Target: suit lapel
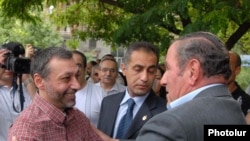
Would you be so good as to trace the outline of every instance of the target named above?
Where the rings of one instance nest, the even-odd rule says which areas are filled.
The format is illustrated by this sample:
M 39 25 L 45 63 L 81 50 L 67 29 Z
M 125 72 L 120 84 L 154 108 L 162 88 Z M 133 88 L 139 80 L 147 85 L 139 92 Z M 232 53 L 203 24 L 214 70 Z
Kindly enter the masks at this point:
M 127 135 L 126 133 L 125 138 L 128 138 L 134 134 L 134 133 L 139 132 L 139 131 L 144 124 L 151 118 L 152 118 L 151 109 L 155 108 L 156 106 L 155 100 L 153 96 L 154 94 L 151 92 L 145 100 L 144 102 L 137 113 L 129 129 L 128 130 Z
M 120 105 L 121 102 L 125 94 L 126 93 L 120 93 L 122 94 L 117 94 L 117 97 L 114 98 L 114 100 L 108 102 L 114 103 L 110 105 L 112 106 L 108 108 L 110 109 L 107 111 L 109 115 L 109 119 L 108 119 L 110 122 L 111 123 L 107 122 L 108 128 L 108 134 L 109 132 L 112 137 L 113 135 L 113 128 L 114 130 L 117 115 Z

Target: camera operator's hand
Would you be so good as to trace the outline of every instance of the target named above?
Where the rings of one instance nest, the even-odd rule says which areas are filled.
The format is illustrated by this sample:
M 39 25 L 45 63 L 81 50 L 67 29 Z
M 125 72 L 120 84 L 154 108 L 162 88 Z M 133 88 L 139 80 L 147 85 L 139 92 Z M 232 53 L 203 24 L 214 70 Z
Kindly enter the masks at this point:
M 6 55 L 9 51 L 6 49 L 0 49 L 0 64 L 4 64 L 5 58 L 6 60 Z
M 34 49 L 32 45 L 33 44 L 26 44 L 25 53 L 25 57 L 31 59 L 33 58 L 34 54 Z
M 0 52 L 0 76 L 2 76 L 2 75 L 5 70 L 4 65 L 5 67 L 4 63 L 5 65 L 6 53 L 10 52 L 6 49 L 1 49 Z
M 32 98 L 33 98 L 36 92 L 36 88 L 34 83 L 32 79 L 30 74 L 24 74 L 26 73 L 22 74 L 22 80 L 24 84 L 24 85 L 27 89 L 31 97 Z M 34 56 L 34 52 L 35 52 L 33 47 L 32 44 L 26 44 L 25 51 L 25 57 L 31 59 L 31 62 L 33 57 Z

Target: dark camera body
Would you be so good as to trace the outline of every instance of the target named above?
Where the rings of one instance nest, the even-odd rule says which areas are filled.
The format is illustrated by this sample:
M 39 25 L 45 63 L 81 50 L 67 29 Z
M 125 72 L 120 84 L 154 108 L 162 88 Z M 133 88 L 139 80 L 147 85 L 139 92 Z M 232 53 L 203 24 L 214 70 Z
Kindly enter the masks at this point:
M 5 62 L 5 69 L 13 71 L 15 73 L 23 74 L 24 73 L 28 74 L 30 71 L 30 66 L 31 60 L 27 58 L 17 57 L 14 56 L 10 54 L 9 57 L 7 54 L 6 57 L 7 55 Z
M 11 52 L 5 54 L 6 57 L 4 65 L 5 65 L 5 69 L 13 71 L 15 73 L 23 74 L 24 73 L 28 74 L 30 71 L 30 66 L 31 60 L 27 58 L 21 57 L 19 57 L 19 55 L 23 55 L 25 52 L 24 48 L 23 47 L 20 43 L 11 42 L 9 43 L 5 44 L 1 47 L 7 49 Z

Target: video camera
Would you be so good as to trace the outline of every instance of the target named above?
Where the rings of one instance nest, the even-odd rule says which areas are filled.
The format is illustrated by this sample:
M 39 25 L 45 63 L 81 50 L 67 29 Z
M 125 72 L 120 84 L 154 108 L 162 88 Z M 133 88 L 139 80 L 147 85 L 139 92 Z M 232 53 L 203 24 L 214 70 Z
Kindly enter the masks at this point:
M 31 60 L 28 58 L 20 57 L 20 55 L 24 55 L 25 54 L 25 50 L 22 44 L 15 42 L 9 42 L 7 43 L 2 45 L 1 49 L 7 49 L 11 52 L 9 52 L 5 54 L 6 58 L 4 63 L 4 67 L 5 69 L 13 71 L 15 73 L 21 74 L 25 73 L 26 74 L 30 73 L 30 66 Z

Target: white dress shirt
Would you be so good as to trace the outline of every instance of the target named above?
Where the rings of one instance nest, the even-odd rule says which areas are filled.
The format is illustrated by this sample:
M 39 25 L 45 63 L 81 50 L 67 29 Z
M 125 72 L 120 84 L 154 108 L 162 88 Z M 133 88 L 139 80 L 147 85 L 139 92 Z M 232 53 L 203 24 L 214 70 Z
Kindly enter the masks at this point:
M 97 85 L 91 83 L 87 83 L 85 87 L 77 91 L 76 96 L 76 102 L 75 107 L 77 108 L 85 114 L 93 124 L 97 127 L 97 125 L 99 118 L 100 110 L 102 99 L 106 96 L 105 93 L 104 94 L 102 90 L 99 86 L 95 86 Z
M 13 90 L 13 88 L 9 89 L 8 86 L 0 86 L 0 105 L 1 103 L 0 110 L 0 141 L 6 141 L 7 139 L 8 132 L 9 126 L 13 123 L 16 118 L 20 113 L 21 109 L 20 100 L 19 90 L 16 91 L 14 95 Z M 31 102 L 31 98 L 26 89 L 24 86 L 25 85 L 22 85 L 24 97 L 25 99 L 24 104 L 24 108 L 26 108 Z M 14 109 L 14 108 L 17 110 L 16 112 Z

